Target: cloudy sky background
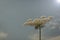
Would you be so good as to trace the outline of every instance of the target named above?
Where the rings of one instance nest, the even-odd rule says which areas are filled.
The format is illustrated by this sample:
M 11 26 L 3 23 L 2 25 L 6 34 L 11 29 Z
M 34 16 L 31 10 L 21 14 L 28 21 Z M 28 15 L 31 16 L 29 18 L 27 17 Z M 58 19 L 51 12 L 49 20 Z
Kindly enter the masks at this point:
M 42 16 L 42 15 L 47 16 L 54 16 L 55 17 L 54 20 L 56 20 L 56 23 L 59 23 L 55 25 L 55 21 L 53 21 L 53 25 L 51 21 L 51 24 L 47 24 L 46 27 L 42 28 L 42 37 L 43 39 L 41 40 L 51 40 L 56 39 L 56 40 L 60 39 L 60 28 L 59 30 L 60 24 L 60 20 L 59 22 L 60 18 L 60 5 L 59 7 L 60 4 L 57 3 L 56 0 L 0 0 L 0 32 L 5 32 L 9 34 L 8 37 L 8 39 L 6 40 L 34 40 L 33 36 L 34 38 L 34 34 L 37 40 L 39 38 L 36 37 L 38 33 L 38 31 L 33 28 L 35 27 L 29 27 L 31 26 L 27 27 L 29 26 L 23 26 L 23 23 L 29 18 L 35 19 L 34 18 Z M 44 36 L 45 36 L 45 37 L 44 38 Z M 48 38 L 47 39 L 47 37 L 48 37 Z

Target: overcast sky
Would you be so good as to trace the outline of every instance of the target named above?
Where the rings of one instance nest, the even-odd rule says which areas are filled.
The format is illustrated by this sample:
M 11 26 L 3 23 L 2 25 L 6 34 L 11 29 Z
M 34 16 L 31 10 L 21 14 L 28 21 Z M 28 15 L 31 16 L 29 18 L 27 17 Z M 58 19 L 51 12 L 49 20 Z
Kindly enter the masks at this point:
M 60 7 L 59 6 L 60 4 L 57 4 L 55 0 L 0 0 L 0 31 L 2 31 L 2 32 L 7 32 L 9 35 L 8 35 L 8 39 L 7 40 L 32 40 L 34 34 L 37 34 L 37 30 L 34 30 L 34 27 L 30 27 L 30 26 L 23 26 L 24 23 L 28 18 L 31 18 L 33 19 L 37 17 L 44 16 L 45 15 L 45 16 L 54 16 L 55 18 L 53 19 L 60 20 L 59 18 L 60 18 Z M 44 28 L 42 30 L 44 30 L 44 31 L 42 31 L 42 36 L 45 36 L 46 38 L 44 39 L 45 40 L 45 39 L 48 39 L 47 37 L 51 38 L 51 40 L 56 37 L 59 38 L 60 36 L 57 36 L 60 35 L 60 29 L 59 28 L 57 28 L 57 26 L 60 26 L 60 25 L 57 25 L 55 28 L 51 28 L 51 26 L 48 25 L 46 25 L 45 29 Z M 53 23 L 55 23 L 54 21 Z M 57 23 L 60 24 L 58 22 Z M 53 29 L 55 29 L 53 30 Z M 55 34 L 55 33 L 57 33 Z M 54 26 L 54 25 L 53 25 Z M 47 27 L 48 26 L 48 27 Z M 32 38 L 31 38 L 32 37 Z M 52 37 L 52 38 L 51 37 Z M 42 40 L 43 40 L 43 39 Z M 49 40 L 50 40 L 50 39 Z

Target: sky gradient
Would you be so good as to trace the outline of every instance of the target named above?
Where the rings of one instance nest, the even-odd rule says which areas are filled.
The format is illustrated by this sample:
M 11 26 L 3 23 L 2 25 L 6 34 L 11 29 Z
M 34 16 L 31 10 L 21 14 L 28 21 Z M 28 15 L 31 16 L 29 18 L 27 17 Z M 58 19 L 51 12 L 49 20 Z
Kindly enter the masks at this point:
M 34 29 L 34 27 L 30 27 L 30 26 L 23 26 L 24 23 L 28 18 L 31 18 L 33 19 L 37 17 L 40 17 L 40 16 L 54 16 L 55 17 L 53 23 L 55 23 L 55 20 L 56 20 L 56 23 L 58 23 L 58 24 L 56 24 L 57 26 L 56 27 L 54 26 L 55 24 L 53 24 L 54 27 L 51 29 L 52 26 L 50 24 L 46 25 L 46 27 L 42 28 L 42 30 L 44 30 L 44 31 L 42 31 L 42 36 L 45 36 L 46 38 L 45 39 L 43 38 L 42 40 L 45 40 L 46 39 L 47 40 L 48 38 L 47 37 L 49 37 L 49 40 L 50 40 L 50 38 L 51 38 L 51 40 L 56 37 L 57 38 L 58 37 L 59 38 L 60 37 L 60 29 L 58 27 L 60 27 L 60 25 L 57 25 L 60 24 L 60 23 L 59 23 L 60 21 L 59 21 L 60 19 L 59 19 L 60 18 L 60 7 L 59 7 L 60 4 L 58 4 L 54 0 L 0 0 L 0 30 L 1 32 L 7 32 L 8 33 L 8 39 L 7 40 L 32 40 L 33 36 L 34 36 L 34 34 L 37 34 L 37 30 Z M 52 22 L 51 23 L 52 24 Z M 57 27 L 57 26 L 59 26 Z M 55 33 L 57 33 L 55 34 Z M 58 22 L 59 21 L 59 22 Z M 55 28 L 54 27 L 55 27 Z M 31 37 L 32 37 L 32 38 Z M 51 37 L 52 37 L 52 38 Z

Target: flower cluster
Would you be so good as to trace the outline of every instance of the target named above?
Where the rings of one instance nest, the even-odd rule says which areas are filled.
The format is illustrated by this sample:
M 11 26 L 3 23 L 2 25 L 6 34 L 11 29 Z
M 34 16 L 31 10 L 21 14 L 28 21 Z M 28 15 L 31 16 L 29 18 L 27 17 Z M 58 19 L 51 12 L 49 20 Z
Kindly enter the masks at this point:
M 35 28 L 36 28 L 40 27 L 44 25 L 52 19 L 52 16 L 48 16 L 46 19 L 46 16 L 42 16 L 39 18 L 35 18 L 34 20 L 30 19 L 29 19 L 23 24 L 26 25 L 35 26 Z

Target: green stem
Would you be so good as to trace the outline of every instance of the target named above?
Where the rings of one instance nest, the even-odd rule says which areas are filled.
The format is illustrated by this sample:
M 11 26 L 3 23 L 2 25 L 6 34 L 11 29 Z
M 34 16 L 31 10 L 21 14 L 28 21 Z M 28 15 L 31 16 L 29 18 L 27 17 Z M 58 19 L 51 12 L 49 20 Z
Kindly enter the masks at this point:
M 39 27 L 39 40 L 41 40 L 41 27 Z

